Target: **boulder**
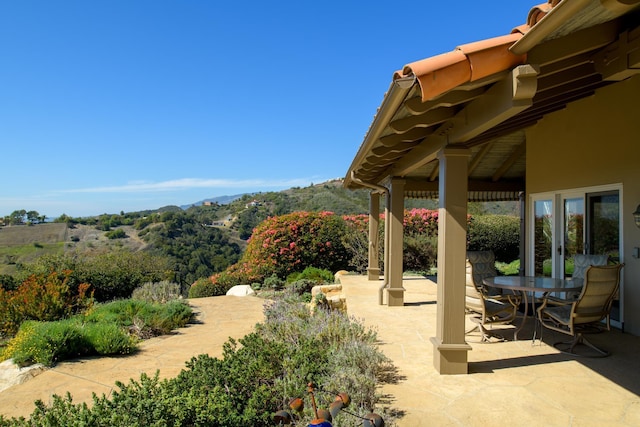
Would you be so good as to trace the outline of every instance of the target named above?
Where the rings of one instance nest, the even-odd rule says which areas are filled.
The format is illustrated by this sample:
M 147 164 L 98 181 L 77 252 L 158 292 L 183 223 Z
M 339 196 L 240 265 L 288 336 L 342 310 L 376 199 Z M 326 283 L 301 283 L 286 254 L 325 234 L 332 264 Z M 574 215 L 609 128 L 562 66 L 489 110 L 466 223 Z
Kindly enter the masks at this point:
M 226 295 L 236 296 L 240 296 L 242 297 L 251 295 L 255 295 L 255 291 L 252 289 L 250 285 L 236 285 L 231 288 L 227 291 Z
M 25 367 L 22 368 L 14 364 L 11 358 L 0 363 L 0 391 L 8 388 L 14 385 L 21 384 L 38 375 L 46 369 L 42 364 L 36 364 Z

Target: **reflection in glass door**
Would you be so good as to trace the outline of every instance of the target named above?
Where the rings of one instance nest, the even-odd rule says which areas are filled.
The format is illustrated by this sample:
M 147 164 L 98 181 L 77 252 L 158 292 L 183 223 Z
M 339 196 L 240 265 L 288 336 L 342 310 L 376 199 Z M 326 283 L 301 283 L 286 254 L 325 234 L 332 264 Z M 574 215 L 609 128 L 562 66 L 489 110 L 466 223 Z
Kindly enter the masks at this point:
M 588 211 L 587 220 L 587 253 L 596 254 L 605 254 L 609 256 L 609 263 L 620 263 L 620 218 L 619 191 L 615 191 L 587 194 L 587 201 Z M 611 320 L 616 326 L 620 326 L 622 315 L 620 311 L 620 291 L 612 303 Z
M 558 252 L 562 254 L 562 261 L 563 265 L 560 269 L 563 273 L 563 277 L 571 277 L 573 273 L 573 264 L 574 254 L 584 254 L 584 197 L 574 197 L 572 198 L 563 198 L 564 213 L 563 228 L 563 233 L 564 241 L 562 247 L 558 247 Z
M 618 263 L 620 260 L 620 240 L 619 219 L 620 215 L 618 191 L 603 193 L 588 194 L 588 214 L 589 221 L 587 242 L 587 253 L 598 254 L 608 254 L 611 262 Z
M 551 277 L 553 273 L 552 269 L 553 263 L 553 199 L 545 200 L 534 200 L 534 249 L 533 253 L 534 263 L 534 275 L 537 276 Z

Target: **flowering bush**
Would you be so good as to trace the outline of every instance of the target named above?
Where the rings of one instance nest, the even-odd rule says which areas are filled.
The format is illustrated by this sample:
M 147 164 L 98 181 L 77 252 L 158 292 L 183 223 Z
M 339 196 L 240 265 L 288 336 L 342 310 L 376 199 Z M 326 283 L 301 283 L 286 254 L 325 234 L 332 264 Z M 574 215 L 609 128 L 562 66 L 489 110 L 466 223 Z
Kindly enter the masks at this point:
M 53 272 L 47 275 L 42 274 L 29 276 L 15 291 L 7 291 L 0 289 L 0 314 L 0 335 L 12 335 L 16 333 L 21 323 L 26 320 L 48 321 L 66 318 L 73 314 L 89 307 L 93 304 L 92 293 L 88 294 L 89 284 L 79 284 L 77 294 L 74 295 L 68 284 L 71 271 L 65 271 L 61 274 Z
M 331 271 L 337 271 L 348 267 L 349 254 L 343 244 L 343 237 L 347 231 L 344 219 L 330 212 L 299 212 L 268 218 L 254 229 L 245 252 L 241 260 L 223 272 L 210 277 L 213 283 L 221 283 L 229 287 L 239 284 L 248 284 L 260 282 L 274 274 L 283 279 L 295 272 L 300 272 L 310 266 Z
M 405 210 L 403 223 L 405 235 L 414 235 L 418 234 L 423 235 L 437 236 L 438 226 L 438 210 L 420 209 L 412 209 L 410 210 Z

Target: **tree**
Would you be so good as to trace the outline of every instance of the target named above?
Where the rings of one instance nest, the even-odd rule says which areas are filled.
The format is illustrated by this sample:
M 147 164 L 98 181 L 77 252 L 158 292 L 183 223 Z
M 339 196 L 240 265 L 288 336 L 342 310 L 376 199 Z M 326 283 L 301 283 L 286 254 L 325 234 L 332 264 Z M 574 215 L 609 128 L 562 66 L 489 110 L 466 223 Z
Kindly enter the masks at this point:
M 40 223 L 41 216 L 40 215 L 37 211 L 33 210 L 26 212 L 27 223 L 28 222 L 34 224 Z
M 16 210 L 11 213 L 9 217 L 10 224 L 15 225 L 20 225 L 25 223 L 26 215 L 27 214 L 26 210 L 22 209 L 23 210 Z

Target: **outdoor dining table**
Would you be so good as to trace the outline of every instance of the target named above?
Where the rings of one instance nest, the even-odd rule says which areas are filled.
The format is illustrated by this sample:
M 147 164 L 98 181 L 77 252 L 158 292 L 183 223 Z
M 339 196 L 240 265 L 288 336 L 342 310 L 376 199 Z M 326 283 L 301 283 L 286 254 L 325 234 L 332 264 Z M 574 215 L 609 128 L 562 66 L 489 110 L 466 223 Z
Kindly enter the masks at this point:
M 568 292 L 579 292 L 582 288 L 582 279 L 572 279 L 570 280 L 546 277 L 530 276 L 497 276 L 487 278 L 483 280 L 484 285 L 505 290 L 509 290 L 522 295 L 524 306 L 524 310 L 522 322 L 514 331 L 514 340 L 517 340 L 518 332 L 523 328 L 528 316 L 529 294 L 531 294 L 531 308 L 535 320 L 535 309 L 536 293 L 542 293 L 543 297 L 553 292 L 567 293 Z M 535 341 L 536 324 L 534 327 L 533 341 Z

